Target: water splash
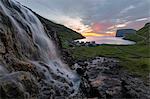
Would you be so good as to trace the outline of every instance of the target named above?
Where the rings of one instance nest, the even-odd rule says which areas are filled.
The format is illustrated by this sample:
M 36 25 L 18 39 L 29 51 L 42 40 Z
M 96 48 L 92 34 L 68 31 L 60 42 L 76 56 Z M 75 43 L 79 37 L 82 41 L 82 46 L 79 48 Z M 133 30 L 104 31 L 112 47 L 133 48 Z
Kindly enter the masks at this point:
M 44 70 L 45 81 L 48 83 L 52 81 L 54 82 L 56 86 L 61 88 L 65 86 L 67 86 L 71 89 L 69 90 L 75 90 L 74 92 L 77 92 L 79 86 L 80 80 L 79 82 L 79 77 L 69 69 L 67 65 L 63 63 L 59 57 L 57 50 L 57 49 L 54 43 L 47 34 L 44 29 L 42 24 L 38 18 L 27 8 L 23 6 L 17 2 L 13 0 L 1 0 L 0 3 L 0 10 L 10 19 L 11 23 L 15 29 L 16 31 L 16 36 L 21 43 L 21 50 L 24 50 L 25 54 L 24 56 L 33 64 L 37 66 L 35 67 L 40 71 L 42 72 Z M 30 52 L 34 49 L 31 49 L 30 46 L 35 47 L 35 45 L 37 49 L 38 50 Z M 32 57 L 36 54 L 37 57 L 38 55 L 38 58 L 34 58 Z M 74 93 L 71 95 L 76 94 Z M 26 27 L 26 29 L 23 28 Z M 32 55 L 27 55 L 30 54 Z M 10 9 L 11 7 L 11 11 Z

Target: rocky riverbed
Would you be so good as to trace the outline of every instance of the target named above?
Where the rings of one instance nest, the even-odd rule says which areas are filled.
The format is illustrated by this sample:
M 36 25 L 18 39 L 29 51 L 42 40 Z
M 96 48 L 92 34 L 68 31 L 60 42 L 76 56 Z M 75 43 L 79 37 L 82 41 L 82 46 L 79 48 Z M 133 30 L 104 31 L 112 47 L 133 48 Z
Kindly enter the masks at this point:
M 81 77 L 81 89 L 86 97 L 93 98 L 115 99 L 121 98 L 144 99 L 149 99 L 150 97 L 150 92 L 149 85 L 142 81 L 139 77 L 132 75 L 125 71 L 121 69 L 121 68 L 119 65 L 117 60 L 112 58 L 98 57 L 95 58 L 87 61 L 78 61 L 73 67 Z

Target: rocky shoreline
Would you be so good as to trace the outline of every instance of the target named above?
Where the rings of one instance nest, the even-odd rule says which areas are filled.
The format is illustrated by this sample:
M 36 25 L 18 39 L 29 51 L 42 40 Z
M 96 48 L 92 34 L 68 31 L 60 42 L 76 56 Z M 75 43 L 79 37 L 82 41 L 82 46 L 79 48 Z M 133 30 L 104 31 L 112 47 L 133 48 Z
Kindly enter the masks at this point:
M 149 99 L 150 97 L 150 92 L 149 85 L 144 82 L 139 78 L 135 76 L 130 74 L 127 72 L 122 70 L 120 66 L 118 64 L 119 61 L 115 60 L 117 59 L 102 57 L 96 57 L 96 58 L 89 61 L 81 61 L 77 62 L 74 66 L 74 68 L 81 77 L 81 89 L 83 92 L 85 96 L 86 97 L 91 98 L 114 99 L 118 99 L 123 98 L 128 99 L 130 98 L 135 99 Z
M 71 41 L 70 43 L 69 41 L 69 46 L 72 47 L 79 47 L 83 46 L 88 47 L 93 47 L 101 45 L 102 44 L 96 44 L 95 41 L 87 42 L 83 42 L 75 41 Z

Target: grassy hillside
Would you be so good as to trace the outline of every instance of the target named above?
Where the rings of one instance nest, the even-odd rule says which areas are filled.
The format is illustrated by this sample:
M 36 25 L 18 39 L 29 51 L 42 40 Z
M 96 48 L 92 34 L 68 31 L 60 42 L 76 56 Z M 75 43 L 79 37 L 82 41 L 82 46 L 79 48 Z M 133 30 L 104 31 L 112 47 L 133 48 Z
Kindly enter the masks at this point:
M 128 36 L 124 38 L 127 39 L 131 40 L 136 41 L 137 44 L 133 45 L 128 45 L 124 46 L 118 45 L 105 45 L 94 47 L 82 47 L 70 48 L 71 52 L 72 50 L 72 56 L 75 58 L 73 59 L 82 60 L 90 58 L 93 58 L 97 56 L 115 57 L 116 58 L 120 60 L 120 65 L 124 67 L 123 68 L 127 69 L 129 72 L 143 76 L 145 78 L 147 77 L 150 71 L 150 61 L 149 44 L 149 33 L 150 25 L 145 25 L 143 28 L 138 31 L 136 35 L 132 34 L 133 35 L 128 35 Z
M 50 28 L 49 29 L 57 33 L 62 43 L 62 46 L 66 48 L 68 45 L 68 41 L 71 41 L 76 39 L 80 39 L 84 38 L 82 35 L 68 28 L 63 25 L 58 24 L 51 21 L 42 17 L 39 15 L 35 13 L 39 18 L 42 22 L 43 24 L 44 22 L 47 26 L 48 27 L 52 27 Z
M 137 43 L 141 43 L 148 44 L 150 41 L 149 42 L 150 36 L 150 23 L 147 23 L 144 27 L 139 30 L 138 30 L 136 34 L 131 34 L 126 36 L 125 39 L 131 40 L 137 42 Z

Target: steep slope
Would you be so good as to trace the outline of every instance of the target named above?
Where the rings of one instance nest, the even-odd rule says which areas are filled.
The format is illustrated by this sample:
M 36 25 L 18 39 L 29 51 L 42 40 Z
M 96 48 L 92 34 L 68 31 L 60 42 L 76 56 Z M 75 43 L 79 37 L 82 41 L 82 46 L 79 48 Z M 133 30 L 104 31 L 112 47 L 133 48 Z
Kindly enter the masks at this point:
M 5 99 L 32 99 L 30 98 L 39 99 L 47 99 L 51 97 L 61 96 L 65 96 L 69 97 L 73 96 L 77 94 L 80 81 L 78 75 L 69 69 L 67 65 L 63 63 L 60 57 L 58 49 L 61 45 L 58 38 L 57 33 L 64 29 L 64 31 L 68 31 L 73 32 L 71 30 L 63 26 L 52 23 L 52 25 L 50 21 L 43 19 L 45 18 L 39 18 L 44 21 L 40 21 L 36 15 L 32 11 L 18 3 L 13 0 L 1 0 L 0 3 L 0 98 Z
M 62 43 L 63 47 L 67 47 L 69 41 L 76 40 L 76 39 L 80 39 L 84 38 L 82 35 L 62 25 L 58 24 L 57 24 L 42 17 L 35 13 L 43 24 L 47 27 L 52 27 L 50 29 L 55 32 L 56 32 L 56 33 L 59 37 Z

